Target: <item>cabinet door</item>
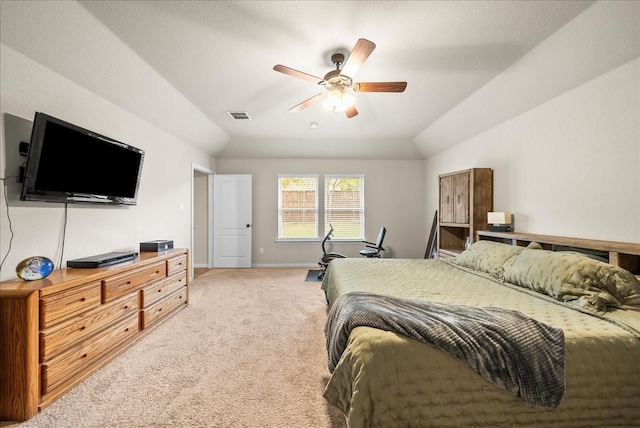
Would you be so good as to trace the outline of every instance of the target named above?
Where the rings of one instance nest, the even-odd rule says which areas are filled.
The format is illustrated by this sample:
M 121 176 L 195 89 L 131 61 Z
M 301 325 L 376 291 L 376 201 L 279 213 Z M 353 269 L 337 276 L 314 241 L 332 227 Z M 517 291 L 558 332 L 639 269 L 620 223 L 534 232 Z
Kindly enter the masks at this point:
M 453 176 L 446 177 L 440 177 L 440 223 L 450 223 L 454 222 L 454 200 L 453 192 L 454 188 L 453 181 Z
M 470 177 L 468 173 L 465 173 L 454 176 L 454 217 L 453 222 L 458 223 L 465 224 L 469 223 L 469 193 Z

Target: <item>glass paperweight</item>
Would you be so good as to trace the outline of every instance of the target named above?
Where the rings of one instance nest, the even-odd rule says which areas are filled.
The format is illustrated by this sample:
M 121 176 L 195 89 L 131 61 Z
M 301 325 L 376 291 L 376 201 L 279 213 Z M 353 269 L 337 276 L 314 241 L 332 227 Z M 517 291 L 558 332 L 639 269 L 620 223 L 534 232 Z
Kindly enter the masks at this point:
M 16 270 L 18 277 L 24 280 L 28 280 L 28 281 L 41 279 L 47 277 L 54 269 L 54 264 L 49 258 L 40 256 L 34 256 L 23 260 L 17 265 Z

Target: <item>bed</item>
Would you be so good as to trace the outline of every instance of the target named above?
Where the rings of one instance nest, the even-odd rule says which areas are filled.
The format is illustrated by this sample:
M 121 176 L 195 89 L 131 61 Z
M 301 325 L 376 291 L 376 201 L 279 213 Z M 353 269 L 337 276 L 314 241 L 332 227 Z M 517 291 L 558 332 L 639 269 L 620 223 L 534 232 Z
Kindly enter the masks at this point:
M 573 251 L 551 251 L 548 242 L 536 243 L 530 235 L 530 241 L 517 240 L 507 243 L 481 239 L 455 259 L 338 259 L 331 262 L 322 283 L 331 313 L 346 295 L 366 294 L 465 307 L 509 309 L 563 333 L 564 339 L 563 395 L 557 406 L 533 406 L 512 392 L 499 388 L 467 363 L 432 345 L 396 332 L 363 325 L 353 327 L 325 388 L 324 397 L 343 412 L 350 428 L 371 427 L 455 427 L 542 426 L 547 427 L 640 426 L 640 282 L 637 277 L 640 254 L 640 244 L 623 244 L 625 254 L 619 254 L 604 245 L 616 266 Z M 547 237 L 549 241 L 563 243 L 564 239 Z M 633 266 L 632 273 L 618 265 Z

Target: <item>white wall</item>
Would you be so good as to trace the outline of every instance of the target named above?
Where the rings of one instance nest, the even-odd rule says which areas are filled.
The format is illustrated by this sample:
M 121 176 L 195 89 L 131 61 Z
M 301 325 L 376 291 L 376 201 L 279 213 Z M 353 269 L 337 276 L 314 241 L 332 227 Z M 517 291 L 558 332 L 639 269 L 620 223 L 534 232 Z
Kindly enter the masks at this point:
M 424 170 L 422 161 L 397 160 L 393 161 L 360 160 L 264 159 L 216 159 L 216 172 L 220 174 L 251 174 L 253 191 L 252 264 L 256 266 L 292 266 L 296 265 L 315 266 L 322 254 L 320 242 L 304 243 L 277 243 L 277 205 L 278 197 L 277 176 L 282 173 L 319 174 L 334 174 L 365 174 L 365 238 L 374 242 L 381 226 L 388 228 L 383 246 L 389 250 L 387 256 L 407 258 L 423 258 L 426 246 L 424 200 Z M 359 257 L 358 251 L 364 248 L 363 243 L 337 243 L 327 250 L 340 252 L 350 257 Z M 259 254 L 259 248 L 264 248 L 264 254 Z M 432 213 L 429 217 L 429 227 L 432 217 Z
M 579 51 L 581 57 L 592 55 L 591 62 L 600 62 L 598 75 L 542 101 L 524 112 L 515 112 L 506 120 L 461 142 L 452 148 L 425 161 L 426 212 L 437 209 L 438 194 L 437 177 L 441 173 L 472 167 L 490 167 L 494 169 L 494 210 L 515 212 L 516 231 L 640 243 L 640 62 L 638 58 L 640 49 L 640 7 L 639 3 L 599 2 L 564 27 L 479 91 L 483 97 L 472 96 L 442 121 L 457 120 L 458 129 L 464 127 L 465 119 L 484 109 L 491 110 L 496 100 L 513 105 L 519 97 L 529 98 L 530 92 L 539 91 L 549 76 L 541 75 L 535 85 L 506 93 L 505 88 L 511 87 L 518 77 L 532 79 L 522 64 L 535 68 L 550 63 L 560 81 L 566 81 L 568 75 L 581 75 L 586 59 L 573 63 L 559 58 Z M 601 26 L 608 28 L 613 24 L 606 19 L 625 13 L 633 19 L 620 19 L 619 26 L 625 28 L 608 39 L 593 43 L 593 33 L 603 33 Z M 621 43 L 629 46 L 636 57 L 621 64 L 602 51 L 617 51 Z
M 203 152 L 181 141 L 19 53 L 4 45 L 0 45 L 0 112 L 3 121 L 0 130 L 0 169 L 2 177 L 15 174 L 18 165 L 6 163 L 6 159 L 14 159 L 13 154 L 5 151 L 8 146 L 14 147 L 15 141 L 6 141 L 7 136 L 16 139 L 16 134 L 25 141 L 29 139 L 28 131 L 6 128 L 16 122 L 29 123 L 38 110 L 145 150 L 145 157 L 137 207 L 117 208 L 69 205 L 65 241 L 63 267 L 67 260 L 106 252 L 137 249 L 139 242 L 158 239 L 173 239 L 176 247 L 191 247 L 191 196 L 192 162 L 209 167 L 211 159 Z M 14 201 L 18 185 L 7 179 L 10 204 L 9 212 L 14 238 L 10 245 L 10 233 L 4 196 L 0 194 L 0 256 L 8 255 L 0 273 L 1 280 L 15 277 L 15 266 L 24 258 L 36 255 L 47 256 L 57 263 L 61 255 L 60 243 L 62 238 L 64 209 L 62 204 L 38 204 Z

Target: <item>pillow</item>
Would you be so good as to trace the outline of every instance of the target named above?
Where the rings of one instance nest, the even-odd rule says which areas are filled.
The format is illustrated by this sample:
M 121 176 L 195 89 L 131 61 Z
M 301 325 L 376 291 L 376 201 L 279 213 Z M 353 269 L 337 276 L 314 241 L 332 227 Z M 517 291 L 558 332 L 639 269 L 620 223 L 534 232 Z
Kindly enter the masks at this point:
M 486 240 L 481 240 L 472 244 L 471 246 L 456 257 L 455 261 L 458 265 L 479 271 L 487 273 L 497 278 L 502 276 L 504 263 L 524 249 L 523 247 L 497 242 Z
M 543 249 L 542 245 L 537 242 L 533 241 L 531 241 L 527 246 L 526 248 L 533 249 Z
M 504 280 L 513 284 L 531 289 L 550 296 L 559 301 L 571 301 L 579 306 L 592 310 L 603 312 L 610 308 L 616 308 L 624 304 L 636 304 L 640 299 L 640 282 L 633 274 L 622 268 L 577 254 L 542 250 L 523 249 L 519 254 L 505 264 L 503 276 Z

